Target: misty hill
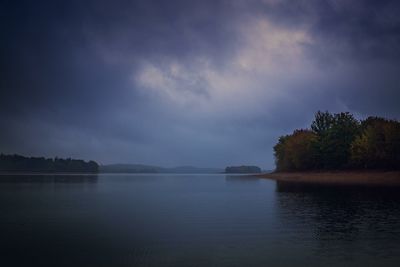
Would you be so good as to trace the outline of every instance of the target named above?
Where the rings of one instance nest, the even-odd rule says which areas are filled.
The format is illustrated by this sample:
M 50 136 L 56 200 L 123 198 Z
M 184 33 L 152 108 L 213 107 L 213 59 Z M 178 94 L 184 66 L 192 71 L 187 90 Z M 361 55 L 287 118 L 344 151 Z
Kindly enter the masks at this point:
M 190 166 L 181 166 L 170 168 L 149 165 L 137 164 L 112 164 L 108 165 L 100 165 L 100 172 L 105 173 L 222 173 L 223 171 L 222 169 L 214 168 L 201 168 Z
M 99 169 L 100 173 L 159 173 L 163 172 L 161 167 L 153 166 L 149 165 L 135 164 L 112 164 L 108 165 L 101 165 Z
M 243 165 L 241 166 L 230 166 L 225 168 L 225 173 L 261 173 L 261 169 L 259 167 L 255 166 L 247 166 Z
M 96 162 L 92 161 L 85 162 L 84 160 L 67 158 L 68 159 L 57 158 L 31 157 L 27 157 L 19 155 L 8 155 L 0 154 L 0 172 L 42 172 L 46 173 L 51 172 L 63 172 L 84 173 L 98 173 L 99 166 Z

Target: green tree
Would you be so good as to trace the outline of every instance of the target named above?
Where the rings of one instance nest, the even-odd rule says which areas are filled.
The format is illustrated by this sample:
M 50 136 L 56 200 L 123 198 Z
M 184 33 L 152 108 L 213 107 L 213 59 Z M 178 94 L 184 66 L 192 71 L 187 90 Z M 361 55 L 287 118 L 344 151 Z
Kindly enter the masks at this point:
M 313 131 L 318 137 L 318 155 L 316 165 L 318 168 L 327 169 L 335 169 L 348 167 L 348 164 L 350 156 L 350 148 L 351 144 L 359 132 L 360 128 L 360 124 L 358 120 L 355 119 L 353 115 L 348 112 L 343 112 L 332 115 L 328 112 L 319 112 L 316 113 L 314 121 L 312 123 L 311 127 Z
M 361 168 L 375 169 L 379 168 L 390 169 L 400 169 L 400 122 L 395 121 L 377 117 L 370 117 L 360 123 L 362 131 L 360 135 L 355 138 L 351 145 L 351 162 L 353 166 Z
M 315 115 L 314 121 L 312 122 L 311 127 L 312 131 L 318 135 L 319 136 L 323 136 L 327 134 L 331 127 L 334 121 L 334 116 L 327 111 L 324 112 L 318 111 Z

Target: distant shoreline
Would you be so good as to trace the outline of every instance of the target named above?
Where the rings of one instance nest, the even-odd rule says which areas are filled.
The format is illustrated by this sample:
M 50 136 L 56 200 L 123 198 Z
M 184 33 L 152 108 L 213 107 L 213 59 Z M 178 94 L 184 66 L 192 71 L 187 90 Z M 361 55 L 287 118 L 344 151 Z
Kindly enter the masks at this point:
M 24 176 L 29 175 L 34 176 L 38 176 L 49 175 L 47 176 L 56 175 L 65 176 L 69 175 L 74 176 L 80 175 L 85 176 L 94 176 L 100 174 L 97 172 L 19 172 L 15 171 L 13 172 L 0 172 L 0 176 Z
M 261 174 L 255 176 L 279 181 L 320 184 L 333 185 L 369 185 L 400 186 L 400 171 L 328 171 L 324 172 L 277 172 Z

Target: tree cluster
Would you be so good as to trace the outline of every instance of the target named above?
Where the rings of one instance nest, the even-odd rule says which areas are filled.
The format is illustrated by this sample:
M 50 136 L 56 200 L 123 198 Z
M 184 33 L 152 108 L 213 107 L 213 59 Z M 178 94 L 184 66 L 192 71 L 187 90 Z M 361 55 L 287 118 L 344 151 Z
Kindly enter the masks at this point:
M 93 173 L 98 173 L 99 166 L 96 162 L 92 161 L 87 162 L 83 160 L 80 160 L 68 158 L 67 159 L 57 158 L 31 157 L 26 157 L 18 155 L 8 155 L 0 154 L 0 171 L 7 172 L 23 171 L 30 172 L 58 172 Z
M 296 130 L 290 135 L 281 136 L 274 148 L 277 171 L 331 170 L 342 169 L 385 169 L 389 170 L 400 169 L 400 122 L 377 117 L 370 117 L 360 121 L 354 118 L 352 114 L 345 112 L 334 114 L 318 111 L 309 129 Z
M 225 173 L 261 173 L 261 169 L 259 167 L 255 166 L 248 166 L 242 165 L 244 166 L 230 166 L 225 168 Z

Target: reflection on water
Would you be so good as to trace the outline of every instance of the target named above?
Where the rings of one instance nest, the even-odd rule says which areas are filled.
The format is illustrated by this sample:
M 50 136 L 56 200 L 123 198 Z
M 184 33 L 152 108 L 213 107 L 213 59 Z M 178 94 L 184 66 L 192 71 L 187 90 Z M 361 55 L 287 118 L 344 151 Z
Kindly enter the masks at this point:
M 234 182 L 247 183 L 249 182 L 254 183 L 254 182 L 258 183 L 260 180 L 258 177 L 250 175 L 245 175 L 242 174 L 238 175 L 225 175 L 225 180 L 228 182 Z
M 0 266 L 199 266 L 366 266 L 397 266 L 400 259 L 400 196 L 398 188 L 334 187 L 279 182 L 253 177 L 225 175 L 177 175 L 173 174 L 119 175 L 102 175 L 95 176 L 54 176 L 0 177 L 0 257 Z
M 316 243 L 314 249 L 315 255 L 326 259 L 331 258 L 352 261 L 357 260 L 366 264 L 374 260 L 382 260 L 381 264 L 385 263 L 394 266 L 399 263 L 399 258 L 392 256 L 400 254 L 400 192 L 398 187 L 385 187 L 330 185 L 313 184 L 278 181 L 276 185 L 278 210 L 281 223 L 288 231 L 299 232 L 299 228 L 303 230 L 304 241 L 310 240 Z
M 29 175 L 13 174 L 10 175 L 0 175 L 0 183 L 47 183 L 45 184 L 52 183 L 96 183 L 98 179 L 98 174 L 31 174 Z

